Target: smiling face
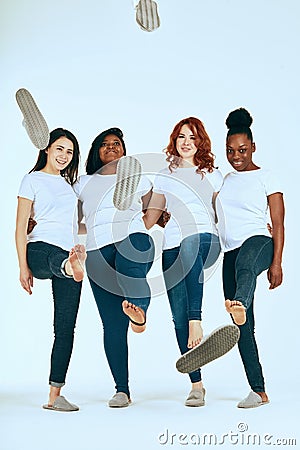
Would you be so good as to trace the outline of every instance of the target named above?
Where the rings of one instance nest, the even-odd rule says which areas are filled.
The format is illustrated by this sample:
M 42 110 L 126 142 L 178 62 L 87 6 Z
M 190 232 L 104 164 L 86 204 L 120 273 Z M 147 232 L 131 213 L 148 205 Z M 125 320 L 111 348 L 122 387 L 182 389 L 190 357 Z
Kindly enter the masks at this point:
M 235 134 L 227 137 L 226 148 L 227 160 L 232 166 L 235 170 L 240 171 L 249 171 L 258 169 L 258 166 L 255 165 L 252 160 L 252 156 L 256 149 L 254 143 L 248 138 L 246 134 Z
M 99 149 L 99 155 L 100 159 L 104 165 L 117 159 L 121 158 L 124 154 L 124 149 L 121 140 L 116 135 L 112 134 L 108 134 L 104 139 Z
M 194 156 L 197 152 L 197 148 L 195 143 L 196 137 L 192 131 L 186 123 L 181 128 L 178 136 L 176 142 L 176 149 L 181 158 L 187 162 L 194 165 Z
M 65 137 L 60 137 L 49 146 L 45 151 L 47 155 L 47 162 L 43 170 L 45 172 L 58 175 L 64 169 L 69 165 L 72 160 L 74 151 L 74 147 L 72 141 Z

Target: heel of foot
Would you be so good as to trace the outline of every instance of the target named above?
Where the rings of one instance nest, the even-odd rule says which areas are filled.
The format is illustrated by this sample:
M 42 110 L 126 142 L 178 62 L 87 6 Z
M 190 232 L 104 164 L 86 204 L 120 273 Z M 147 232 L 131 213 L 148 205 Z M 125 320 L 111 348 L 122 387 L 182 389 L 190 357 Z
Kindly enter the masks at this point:
M 228 313 L 231 314 L 235 324 L 240 326 L 244 324 L 246 321 L 246 309 L 244 305 L 239 301 L 235 300 L 226 300 L 225 303 L 225 307 Z

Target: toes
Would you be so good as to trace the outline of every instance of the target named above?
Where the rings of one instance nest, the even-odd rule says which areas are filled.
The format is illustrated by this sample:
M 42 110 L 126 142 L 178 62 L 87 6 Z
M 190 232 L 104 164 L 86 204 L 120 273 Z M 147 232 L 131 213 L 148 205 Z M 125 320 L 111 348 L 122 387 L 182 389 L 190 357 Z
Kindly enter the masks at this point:
M 123 308 L 128 308 L 129 306 L 129 304 L 127 300 L 124 300 L 122 303 Z

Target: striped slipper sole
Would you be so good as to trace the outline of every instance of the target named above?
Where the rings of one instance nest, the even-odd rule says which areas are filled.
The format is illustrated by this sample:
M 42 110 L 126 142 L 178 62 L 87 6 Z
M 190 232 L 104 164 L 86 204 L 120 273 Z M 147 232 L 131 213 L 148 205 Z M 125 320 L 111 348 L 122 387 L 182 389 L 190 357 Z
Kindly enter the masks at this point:
M 196 370 L 214 360 L 222 356 L 232 349 L 238 341 L 240 333 L 238 327 L 234 325 L 226 325 L 216 329 L 209 335 L 196 347 L 192 349 L 180 357 L 176 363 L 177 370 L 182 373 L 190 373 Z
M 119 210 L 125 211 L 130 207 L 132 203 L 140 180 L 142 167 L 139 161 L 135 158 L 131 156 L 124 156 L 118 161 L 117 170 L 117 176 L 116 185 L 113 197 L 113 202 L 115 207 Z
M 138 24 L 142 30 L 150 32 L 156 30 L 160 25 L 160 19 L 158 13 L 157 5 L 155 1 L 151 0 L 140 0 L 136 7 L 136 20 Z
M 40 150 L 45 149 L 48 145 L 50 136 L 48 126 L 44 118 L 38 108 L 34 100 L 29 91 L 24 88 L 20 88 L 16 93 L 16 99 L 20 109 L 23 115 L 24 119 L 23 123 L 29 137 L 34 146 Z

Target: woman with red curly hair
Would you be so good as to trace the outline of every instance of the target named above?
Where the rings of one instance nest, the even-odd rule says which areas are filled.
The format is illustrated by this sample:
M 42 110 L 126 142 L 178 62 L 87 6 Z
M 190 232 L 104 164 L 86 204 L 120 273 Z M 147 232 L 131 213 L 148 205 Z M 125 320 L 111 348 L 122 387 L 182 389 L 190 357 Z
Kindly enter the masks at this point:
M 164 210 L 170 212 L 170 218 L 165 227 L 162 259 L 164 276 L 178 344 L 182 354 L 195 347 L 201 342 L 203 335 L 201 323 L 201 312 L 203 293 L 204 269 L 212 266 L 217 260 L 220 253 L 220 246 L 215 222 L 214 201 L 216 194 L 220 189 L 223 179 L 219 170 L 214 167 L 214 156 L 211 150 L 211 142 L 202 122 L 197 118 L 189 117 L 176 124 L 170 136 L 170 140 L 166 150 L 169 167 L 160 171 L 155 178 L 153 192 L 148 208 L 144 216 L 144 221 L 147 228 L 151 228 L 157 221 Z M 189 374 L 192 385 L 192 389 L 185 403 L 186 406 L 203 406 L 205 393 L 202 383 L 200 369 Z

